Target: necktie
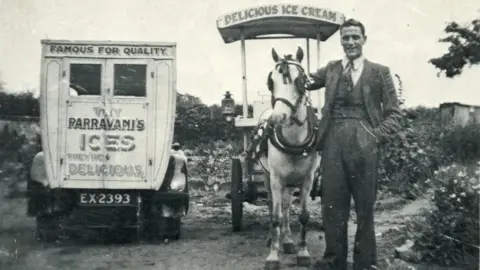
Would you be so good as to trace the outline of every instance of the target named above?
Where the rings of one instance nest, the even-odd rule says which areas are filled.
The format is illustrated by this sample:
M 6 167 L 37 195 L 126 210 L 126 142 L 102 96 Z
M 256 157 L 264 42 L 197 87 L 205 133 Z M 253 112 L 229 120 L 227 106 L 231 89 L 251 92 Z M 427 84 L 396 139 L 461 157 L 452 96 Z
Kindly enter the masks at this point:
M 353 89 L 354 85 L 352 77 L 352 69 L 354 68 L 353 61 L 350 60 L 345 67 L 345 68 L 342 75 L 343 75 L 346 83 L 346 87 L 350 93 Z

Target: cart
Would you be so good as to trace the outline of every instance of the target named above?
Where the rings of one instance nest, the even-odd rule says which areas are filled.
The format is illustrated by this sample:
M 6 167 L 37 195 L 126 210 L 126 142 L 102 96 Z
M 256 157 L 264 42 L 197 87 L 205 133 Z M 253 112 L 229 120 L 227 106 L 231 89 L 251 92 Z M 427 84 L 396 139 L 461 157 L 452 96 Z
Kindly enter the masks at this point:
M 345 18 L 344 14 L 324 8 L 294 4 L 285 4 L 281 3 L 247 8 L 243 10 L 231 12 L 220 16 L 217 20 L 217 28 L 224 42 L 228 44 L 240 41 L 241 47 L 241 58 L 243 93 L 243 116 L 234 116 L 234 101 L 228 92 L 222 103 L 223 112 L 227 120 L 233 122 L 235 127 L 243 131 L 244 150 L 250 148 L 250 135 L 264 115 L 271 109 L 271 101 L 259 100 L 253 101 L 253 117 L 248 117 L 247 85 L 246 68 L 246 40 L 277 39 L 306 39 L 307 69 L 310 73 L 311 62 L 310 57 L 310 39 L 316 40 L 317 46 L 317 66 L 320 61 L 320 43 L 327 40 L 338 31 Z M 243 202 L 253 202 L 259 198 L 266 198 L 268 194 L 264 186 L 263 176 L 268 178 L 259 162 L 252 162 L 243 154 L 231 159 L 231 191 L 226 196 L 231 200 L 232 226 L 234 231 L 242 231 L 243 219 Z M 323 97 L 318 93 L 318 100 L 317 117 L 321 117 L 320 109 L 323 103 Z
M 79 41 L 72 40 L 42 40 L 41 82 L 40 93 L 40 118 L 42 149 L 34 158 L 28 183 L 28 215 L 36 218 L 37 234 L 39 239 L 47 241 L 55 240 L 65 232 L 92 229 L 132 231 L 125 236 L 147 237 L 151 239 L 168 237 L 178 239 L 180 235 L 180 219 L 188 213 L 189 197 L 187 173 L 187 159 L 180 149 L 172 149 L 176 100 L 176 44 L 167 42 Z

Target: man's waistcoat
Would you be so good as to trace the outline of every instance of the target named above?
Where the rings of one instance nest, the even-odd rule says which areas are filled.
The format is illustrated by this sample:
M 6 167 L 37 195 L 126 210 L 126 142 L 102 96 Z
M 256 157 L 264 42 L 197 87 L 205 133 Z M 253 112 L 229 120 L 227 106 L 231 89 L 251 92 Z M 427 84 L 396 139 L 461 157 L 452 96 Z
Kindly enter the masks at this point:
M 352 90 L 349 89 L 348 81 L 346 76 L 341 76 L 339 80 L 337 85 L 337 89 L 332 110 L 332 118 L 348 118 L 363 119 L 368 120 L 368 115 L 366 110 L 362 91 L 363 81 L 363 72 L 358 81 L 354 86 Z

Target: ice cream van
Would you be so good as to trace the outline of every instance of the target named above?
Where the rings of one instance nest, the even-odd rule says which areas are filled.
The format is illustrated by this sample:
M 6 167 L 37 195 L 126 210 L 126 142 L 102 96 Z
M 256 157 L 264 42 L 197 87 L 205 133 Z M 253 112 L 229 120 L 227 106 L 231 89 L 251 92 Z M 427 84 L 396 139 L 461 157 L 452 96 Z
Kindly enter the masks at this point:
M 39 98 L 42 151 L 35 156 L 28 184 L 28 215 L 36 218 L 37 237 L 44 240 L 55 239 L 64 232 L 82 228 L 131 229 L 138 238 L 145 233 L 176 238 L 180 237 L 180 219 L 187 214 L 189 202 L 187 171 L 187 160 L 181 150 L 172 149 L 176 101 L 176 44 L 164 42 L 138 42 L 42 40 L 41 74 L 40 94 Z

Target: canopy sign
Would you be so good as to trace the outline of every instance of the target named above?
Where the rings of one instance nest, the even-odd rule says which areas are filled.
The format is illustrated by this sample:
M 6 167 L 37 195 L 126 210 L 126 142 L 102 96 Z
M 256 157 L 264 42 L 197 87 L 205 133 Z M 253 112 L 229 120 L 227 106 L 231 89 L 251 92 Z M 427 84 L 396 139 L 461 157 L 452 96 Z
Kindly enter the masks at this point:
M 275 17 L 283 17 L 288 16 L 300 18 L 319 20 L 336 24 L 338 24 L 344 21 L 344 16 L 342 13 L 336 12 L 326 9 L 316 7 L 293 4 L 277 4 L 273 5 L 269 5 L 254 7 L 231 13 L 221 16 L 217 21 L 217 28 L 223 28 L 230 27 L 238 24 L 242 24 L 249 21 L 259 20 L 259 19 Z

